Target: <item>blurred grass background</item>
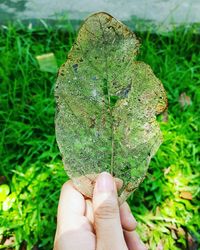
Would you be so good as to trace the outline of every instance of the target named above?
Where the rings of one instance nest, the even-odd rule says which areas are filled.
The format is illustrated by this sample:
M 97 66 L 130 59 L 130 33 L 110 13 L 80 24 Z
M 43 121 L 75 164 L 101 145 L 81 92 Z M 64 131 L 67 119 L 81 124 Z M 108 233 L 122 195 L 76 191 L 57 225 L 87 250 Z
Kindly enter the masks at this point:
M 36 56 L 52 52 L 55 56 L 59 67 L 65 61 L 68 52 L 72 45 L 76 34 L 69 24 L 63 29 L 47 27 L 40 29 L 29 27 L 8 25 L 1 28 L 0 33 L 0 249 L 52 249 L 56 224 L 56 213 L 60 189 L 67 177 L 64 171 L 55 138 L 54 123 L 55 104 L 53 92 L 56 74 L 40 71 Z M 145 243 L 153 250 L 199 249 L 200 218 L 199 213 L 199 169 L 199 111 L 200 89 L 200 36 L 194 32 L 198 29 L 195 25 L 189 28 L 179 27 L 170 32 L 157 35 L 149 32 L 135 32 L 141 39 L 142 47 L 138 59 L 147 62 L 163 83 L 168 95 L 169 105 L 168 111 L 159 118 L 164 137 L 164 142 L 151 163 L 148 176 L 138 189 L 129 200 L 132 211 L 138 222 L 138 231 Z

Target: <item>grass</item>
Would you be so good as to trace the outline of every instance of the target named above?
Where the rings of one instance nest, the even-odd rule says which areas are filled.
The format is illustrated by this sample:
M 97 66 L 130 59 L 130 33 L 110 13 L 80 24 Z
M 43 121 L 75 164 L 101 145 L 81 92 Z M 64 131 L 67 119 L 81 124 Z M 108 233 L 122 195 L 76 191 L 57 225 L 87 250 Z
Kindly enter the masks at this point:
M 0 161 L 0 249 L 52 249 L 56 223 L 56 212 L 60 189 L 62 185 L 67 179 L 55 140 L 54 121 L 55 106 L 53 92 L 56 75 L 51 73 L 41 72 L 35 58 L 38 55 L 51 52 L 55 54 L 59 66 L 66 60 L 66 56 L 76 35 L 68 24 L 64 31 L 58 28 L 45 28 L 41 30 L 10 25 L 1 29 L 0 34 Z M 171 250 L 182 249 L 198 249 L 200 228 L 199 203 L 199 161 L 198 157 L 199 149 L 199 110 L 198 101 L 200 97 L 200 61 L 199 52 L 200 48 L 199 35 L 195 35 L 195 26 L 188 29 L 180 27 L 166 34 L 137 33 L 142 42 L 141 54 L 138 59 L 150 64 L 156 74 L 162 81 L 167 91 L 169 102 L 168 112 L 159 118 L 164 137 L 164 142 L 151 163 L 148 176 L 137 191 L 132 195 L 129 201 L 132 211 L 138 221 L 138 230 L 143 240 L 152 250 L 157 249 Z

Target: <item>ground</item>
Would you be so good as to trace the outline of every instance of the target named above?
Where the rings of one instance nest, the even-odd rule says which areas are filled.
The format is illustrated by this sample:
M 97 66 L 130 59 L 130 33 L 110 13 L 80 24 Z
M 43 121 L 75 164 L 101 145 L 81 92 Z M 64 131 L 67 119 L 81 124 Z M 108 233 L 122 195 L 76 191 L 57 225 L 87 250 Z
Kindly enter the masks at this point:
M 55 105 L 53 93 L 56 73 L 41 72 L 35 56 L 51 52 L 55 54 L 59 66 L 64 62 L 76 34 L 69 24 L 63 29 L 46 27 L 46 29 L 26 28 L 22 25 L 17 27 L 11 25 L 0 30 L 0 50 L 1 54 L 0 65 L 0 164 L 0 249 L 52 249 L 56 223 L 56 213 L 60 189 L 63 183 L 68 179 L 63 167 L 55 139 L 54 122 Z M 196 32 L 197 26 L 189 28 L 176 28 L 173 32 L 156 35 L 148 32 L 144 33 L 137 32 L 142 44 L 141 53 L 138 59 L 150 64 L 157 77 L 162 81 L 167 92 L 169 103 L 168 111 L 163 114 L 159 119 L 164 138 L 164 142 L 151 163 L 147 177 L 136 192 L 130 197 L 129 202 L 132 211 L 138 222 L 138 232 L 145 243 L 153 250 L 198 249 L 200 216 L 199 215 L 199 161 L 198 157 L 199 147 L 199 112 L 198 101 L 200 97 L 200 60 L 199 53 L 200 47 L 199 36 Z

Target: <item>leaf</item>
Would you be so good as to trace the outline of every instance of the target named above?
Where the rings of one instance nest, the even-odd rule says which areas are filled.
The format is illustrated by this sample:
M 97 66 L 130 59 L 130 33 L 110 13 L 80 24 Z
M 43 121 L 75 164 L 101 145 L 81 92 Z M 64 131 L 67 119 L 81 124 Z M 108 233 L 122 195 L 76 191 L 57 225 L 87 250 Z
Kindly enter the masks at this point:
M 44 54 L 36 56 L 36 58 L 39 64 L 41 72 L 42 71 L 47 72 L 56 73 L 58 68 L 56 60 L 54 53 L 46 53 L 48 54 Z
M 0 186 L 0 202 L 4 201 L 6 198 L 10 191 L 10 189 L 8 185 L 4 184 L 3 184 L 1 185 Z
M 11 237 L 6 238 L 5 243 L 4 241 L 3 246 L 12 247 L 10 246 L 14 245 L 15 241 L 15 237 L 13 236 L 9 236 Z M 8 247 L 7 249 L 9 249 Z
M 181 191 L 180 193 L 180 197 L 187 200 L 192 200 L 192 193 L 188 191 Z
M 87 196 L 91 197 L 96 176 L 103 171 L 108 171 L 115 177 L 123 181 L 123 185 L 119 193 L 122 203 L 138 186 L 145 177 L 150 160 L 158 149 L 162 141 L 162 137 L 158 122 L 156 120 L 156 115 L 164 111 L 167 105 L 166 93 L 161 83 L 155 76 L 149 66 L 142 62 L 135 62 L 139 47 L 139 43 L 134 33 L 129 30 L 126 26 L 108 14 L 104 13 L 96 13 L 87 18 L 80 29 L 76 40 L 69 54 L 66 62 L 60 68 L 55 90 L 55 95 L 57 103 L 56 126 L 56 137 L 62 155 L 65 168 L 79 190 Z
M 184 92 L 180 94 L 179 101 L 181 107 L 183 108 L 187 106 L 190 106 L 192 104 L 191 99 L 189 96 L 187 96 L 185 92 Z
M 198 247 L 199 245 L 197 239 L 193 238 L 195 237 L 193 236 L 189 233 L 188 232 L 187 237 L 188 249 L 191 250 L 198 250 L 199 248 Z
M 8 196 L 7 197 L 3 203 L 2 207 L 4 212 L 5 211 L 6 211 L 10 209 L 14 203 L 16 199 L 16 194 L 14 193 L 12 193 Z

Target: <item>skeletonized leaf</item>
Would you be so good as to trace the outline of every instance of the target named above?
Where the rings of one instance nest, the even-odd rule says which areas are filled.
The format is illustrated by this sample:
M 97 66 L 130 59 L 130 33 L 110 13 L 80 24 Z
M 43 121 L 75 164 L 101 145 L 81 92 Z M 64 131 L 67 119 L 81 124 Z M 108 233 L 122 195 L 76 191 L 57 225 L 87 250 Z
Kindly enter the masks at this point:
M 156 115 L 164 111 L 167 105 L 166 93 L 161 83 L 155 76 L 149 66 L 142 62 L 135 62 L 139 47 L 139 43 L 134 33 L 129 30 L 126 26 L 108 14 L 104 13 L 98 13 L 90 16 L 83 24 L 80 29 L 76 40 L 68 56 L 68 60 L 60 68 L 55 91 L 57 103 L 56 126 L 56 137 L 62 155 L 65 168 L 79 190 L 87 196 L 91 197 L 95 178 L 101 171 L 108 171 L 116 178 L 116 182 L 123 181 L 122 187 L 119 193 L 122 202 L 136 189 L 145 176 L 150 160 L 159 147 L 162 141 L 162 137 L 159 126 L 156 120 Z

